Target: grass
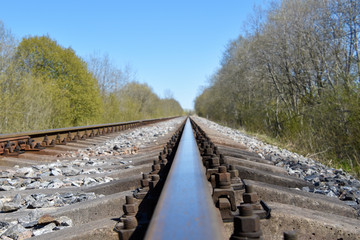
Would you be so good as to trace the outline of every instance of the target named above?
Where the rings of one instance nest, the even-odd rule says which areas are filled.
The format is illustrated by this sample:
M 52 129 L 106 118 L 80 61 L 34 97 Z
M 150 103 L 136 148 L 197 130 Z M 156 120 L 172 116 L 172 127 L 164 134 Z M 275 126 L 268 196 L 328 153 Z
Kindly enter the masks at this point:
M 298 147 L 299 146 L 288 140 L 287 141 L 272 137 L 262 133 L 247 131 L 243 128 L 238 128 L 238 130 L 245 134 L 255 138 L 267 144 L 276 146 L 281 149 L 285 149 L 295 153 L 300 154 L 306 157 L 308 157 L 325 165 L 329 167 L 337 169 L 341 169 L 359 179 L 360 177 L 360 166 L 358 165 L 354 166 L 350 160 L 338 159 L 337 157 L 333 156 L 326 151 L 319 153 L 311 153 L 306 149 Z

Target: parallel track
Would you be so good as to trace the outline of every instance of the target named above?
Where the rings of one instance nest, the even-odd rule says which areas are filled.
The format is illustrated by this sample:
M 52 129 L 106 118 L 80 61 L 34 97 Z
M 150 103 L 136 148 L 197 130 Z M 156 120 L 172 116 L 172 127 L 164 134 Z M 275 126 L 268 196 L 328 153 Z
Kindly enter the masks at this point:
M 181 124 L 169 135 L 159 139 L 157 145 L 150 145 L 136 155 L 110 156 L 103 156 L 104 169 L 109 169 L 109 173 L 101 173 L 118 179 L 108 183 L 87 187 L 76 188 L 42 189 L 45 193 L 58 191 L 65 193 L 69 191 L 87 193 L 104 194 L 105 197 L 68 206 L 55 211 L 47 211 L 55 217 L 67 216 L 73 219 L 75 226 L 36 237 L 35 239 L 206 239 L 297 239 L 320 239 L 360 239 L 359 221 L 354 210 L 336 199 L 303 192 L 295 189 L 312 186 L 305 181 L 289 176 L 284 170 L 261 158 L 255 153 L 248 152 L 244 147 L 219 135 L 200 123 L 194 117 Z M 54 140 L 58 134 L 66 139 L 69 129 L 62 129 L 62 134 L 51 130 L 44 131 L 45 135 L 38 136 L 40 147 L 46 147 L 44 137 Z M 8 221 L 18 218 L 22 212 L 0 214 L 0 221 Z M 71 136 L 83 135 L 79 139 L 85 139 L 92 130 L 78 128 L 73 130 Z M 98 134 L 116 131 L 114 126 L 102 126 L 93 127 Z M 33 190 L 5 192 L 7 196 L 14 196 L 17 192 L 23 196 L 37 191 Z M 120 161 L 131 162 L 135 167 L 127 169 L 118 165 Z M 145 122 L 126 123 L 128 127 L 142 126 Z M 21 142 L 22 135 L 7 135 Z M 160 120 L 148 120 L 149 124 Z
M 57 145 L 65 145 L 70 142 L 75 142 L 78 140 L 84 140 L 95 137 L 101 136 L 106 134 L 113 133 L 141 126 L 171 119 L 173 118 L 167 118 L 143 120 L 133 121 L 118 123 L 105 124 L 75 127 L 55 129 L 7 134 L 0 134 L 0 156 L 16 156 L 27 151 L 40 151 L 48 147 L 53 147 Z

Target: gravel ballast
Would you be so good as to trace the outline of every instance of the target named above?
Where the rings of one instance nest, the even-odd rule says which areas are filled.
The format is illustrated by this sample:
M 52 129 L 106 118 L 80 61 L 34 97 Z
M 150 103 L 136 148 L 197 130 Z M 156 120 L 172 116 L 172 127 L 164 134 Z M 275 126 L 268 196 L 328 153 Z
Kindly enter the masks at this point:
M 62 154 L 58 160 L 50 163 L 23 167 L 16 166 L 0 172 L 0 191 L 5 191 L 7 192 L 16 191 L 16 195 L 12 197 L 4 194 L 0 194 L 0 214 L 5 214 L 15 212 L 23 212 L 23 217 L 11 222 L 0 222 L 0 239 L 23 239 L 62 229 L 63 228 L 72 226 L 71 220 L 65 217 L 55 218 L 51 216 L 41 215 L 38 209 L 42 209 L 67 206 L 76 203 L 95 199 L 104 196 L 93 193 L 76 192 L 76 188 L 99 185 L 110 182 L 117 179 L 106 176 L 117 165 L 122 169 L 133 168 L 132 162 L 128 156 L 140 153 L 142 149 L 151 146 L 156 145 L 159 138 L 164 136 L 178 127 L 185 118 L 177 118 L 170 120 L 121 132 L 115 137 L 100 144 L 76 151 Z M 69 187 L 69 191 L 65 190 L 47 194 L 41 193 L 23 194 L 22 190 L 51 189 L 65 189 Z M 127 156 L 126 160 L 122 157 Z
M 270 161 L 275 165 L 283 168 L 287 171 L 289 175 L 298 177 L 308 182 L 312 183 L 313 187 L 303 187 L 301 190 L 338 198 L 348 205 L 356 209 L 360 217 L 360 181 L 341 169 L 332 168 L 312 159 L 290 151 L 263 142 L 238 130 L 223 126 L 204 118 L 194 117 L 196 121 L 207 126 L 207 127 L 220 133 L 247 147 L 250 152 L 256 153 L 262 158 Z

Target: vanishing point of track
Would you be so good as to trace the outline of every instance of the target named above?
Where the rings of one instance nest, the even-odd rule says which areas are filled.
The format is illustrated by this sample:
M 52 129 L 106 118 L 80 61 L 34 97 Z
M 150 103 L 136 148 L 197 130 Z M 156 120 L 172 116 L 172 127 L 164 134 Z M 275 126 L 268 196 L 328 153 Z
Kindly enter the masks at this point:
M 31 185 L 35 182 L 55 182 L 56 168 L 62 170 L 61 181 L 65 184 L 58 188 L 4 188 L 3 195 L 10 203 L 20 198 L 24 202 L 27 196 L 55 193 L 60 194 L 92 194 L 99 197 L 58 207 L 54 206 L 37 207 L 29 204 L 15 210 L 0 213 L 0 223 L 16 222 L 23 227 L 17 236 L 18 240 L 30 237 L 34 239 L 280 239 L 360 239 L 359 221 L 354 210 L 337 199 L 296 190 L 303 187 L 311 187 L 310 183 L 288 175 L 283 169 L 262 158 L 258 154 L 247 151 L 245 147 L 209 129 L 196 118 L 170 118 L 73 128 L 50 130 L 20 134 L 0 135 L 0 159 L 6 167 L 15 167 L 13 178 L 26 179 Z M 80 158 L 66 152 L 79 148 L 88 148 L 122 133 L 128 133 L 145 125 L 150 126 L 177 119 L 175 128 L 144 147 L 136 149 L 136 155 L 132 151 L 118 155 L 116 150 L 97 157 L 102 163 L 93 161 L 88 157 L 73 160 L 71 169 L 78 168 L 76 177 L 69 173 L 68 169 L 61 165 L 67 157 Z M 45 164 L 57 163 L 56 167 L 49 167 L 51 174 L 42 176 L 16 175 L 20 165 L 28 167 L 40 163 Z M 32 224 L 20 219 L 33 213 L 35 208 L 39 215 Z M 76 186 L 76 181 L 67 185 L 65 179 L 84 176 L 82 186 Z M 71 226 L 64 226 L 60 219 L 71 219 Z M 98 184 L 84 184 L 90 179 L 100 179 Z M 40 235 L 39 231 L 51 225 L 52 229 Z M 11 235 L 1 232 L 3 239 L 13 239 Z M 112 181 L 100 182 L 101 178 L 109 177 Z M 101 167 L 88 169 L 96 163 Z

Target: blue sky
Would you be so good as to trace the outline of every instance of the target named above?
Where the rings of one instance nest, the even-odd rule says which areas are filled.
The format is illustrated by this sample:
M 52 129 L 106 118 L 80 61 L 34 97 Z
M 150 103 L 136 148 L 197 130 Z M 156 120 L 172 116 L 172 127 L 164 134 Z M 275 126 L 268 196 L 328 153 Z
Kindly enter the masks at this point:
M 170 90 L 173 94 L 174 98 L 179 101 L 183 108 L 192 109 L 194 100 L 199 92 L 201 87 L 206 85 L 210 76 L 217 70 L 227 43 L 243 32 L 243 24 L 253 12 L 254 5 L 263 5 L 269 1 L 263 0 L 223 0 L 191 1 L 187 0 L 179 1 L 111 1 L 107 0 L 97 1 L 68 0 L 54 1 L 25 0 L 21 1 L 14 0 L 10 1 L 1 0 L 0 18 L 8 29 L 20 39 L 25 36 L 48 35 L 62 46 L 73 48 L 78 56 L 85 58 L 94 52 L 107 53 L 117 67 L 122 68 L 128 64 L 136 74 L 136 80 L 151 86 L 156 94 L 163 98 L 166 90 Z

